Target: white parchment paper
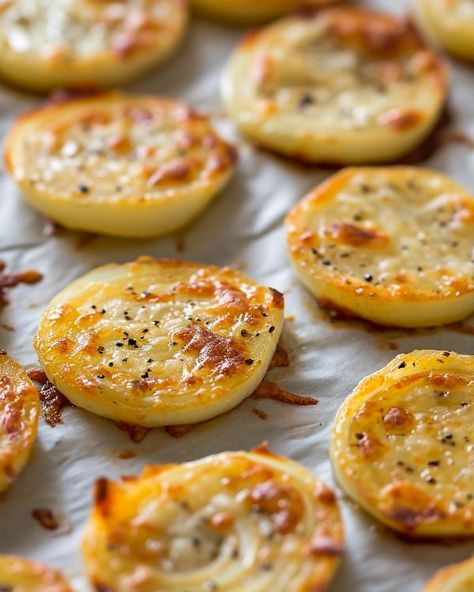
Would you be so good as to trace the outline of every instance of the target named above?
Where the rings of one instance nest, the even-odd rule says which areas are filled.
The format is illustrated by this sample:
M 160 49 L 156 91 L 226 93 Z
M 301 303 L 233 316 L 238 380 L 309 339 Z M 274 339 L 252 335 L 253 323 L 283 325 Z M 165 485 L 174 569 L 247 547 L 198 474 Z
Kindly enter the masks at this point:
M 464 353 L 474 353 L 474 337 L 443 329 L 424 333 L 387 335 L 368 332 L 354 325 L 333 326 L 321 315 L 309 294 L 298 283 L 286 257 L 282 220 L 291 206 L 332 171 L 304 169 L 255 149 L 240 139 L 222 112 L 218 89 L 221 69 L 244 31 L 202 21 L 194 21 L 183 49 L 164 67 L 129 90 L 167 95 L 184 100 L 213 115 L 224 136 L 239 143 L 242 161 L 230 186 L 184 234 L 185 251 L 178 254 L 176 237 L 142 241 L 100 238 L 78 248 L 79 234 L 65 232 L 55 237 L 44 236 L 44 219 L 23 203 L 14 185 L 0 169 L 0 259 L 7 261 L 11 270 L 32 267 L 44 272 L 46 278 L 37 286 L 17 287 L 13 303 L 1 313 L 0 323 L 11 325 L 15 331 L 0 329 L 0 345 L 27 366 L 37 362 L 31 344 L 40 315 L 56 292 L 94 266 L 110 262 L 125 262 L 145 254 L 161 257 L 178 256 L 207 263 L 237 265 L 249 275 L 286 293 L 286 315 L 295 315 L 284 330 L 284 341 L 291 358 L 291 368 L 273 370 L 271 379 L 294 392 L 313 395 L 321 400 L 317 407 L 293 407 L 270 401 L 248 400 L 237 409 L 198 428 L 178 441 L 161 430 L 152 430 L 140 444 L 135 444 L 110 422 L 77 409 L 66 409 L 63 425 L 51 428 L 42 422 L 32 459 L 12 488 L 0 497 L 0 552 L 27 556 L 63 568 L 79 591 L 88 589 L 83 578 L 79 549 L 81 534 L 90 506 L 92 484 L 97 477 L 139 473 L 144 464 L 186 461 L 228 449 L 248 449 L 266 439 L 274 450 L 303 464 L 330 483 L 334 483 L 328 458 L 328 444 L 331 425 L 338 406 L 360 379 L 383 366 L 396 354 L 418 348 L 452 349 Z M 347 552 L 331 590 L 335 592 L 417 592 L 437 568 L 468 557 L 474 550 L 473 544 L 413 544 L 402 541 L 352 506 L 339 491 L 347 532 Z M 474 68 L 452 63 L 450 108 L 454 116 L 453 128 L 474 137 Z M 474 152 L 465 146 L 452 144 L 442 147 L 426 164 L 447 172 L 474 192 Z M 5 133 L 15 116 L 38 104 L 38 100 L 4 87 L 0 88 L 0 137 Z M 46 531 L 31 517 L 31 510 L 44 507 L 64 516 L 71 532 Z M 366 4 L 401 13 L 408 8 L 406 1 L 375 0 Z M 116 456 L 119 451 L 132 449 L 137 457 L 123 461 Z M 264 422 L 250 411 L 255 405 L 269 414 Z M 388 340 L 397 344 L 398 352 L 386 348 Z

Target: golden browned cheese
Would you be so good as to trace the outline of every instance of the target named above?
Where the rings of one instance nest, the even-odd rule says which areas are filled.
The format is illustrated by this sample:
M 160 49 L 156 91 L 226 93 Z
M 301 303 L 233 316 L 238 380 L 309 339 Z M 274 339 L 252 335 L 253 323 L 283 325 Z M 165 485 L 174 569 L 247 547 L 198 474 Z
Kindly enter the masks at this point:
M 60 224 L 73 229 L 129 237 L 147 237 L 171 232 L 186 224 L 200 213 L 227 183 L 235 167 L 237 155 L 235 150 L 216 133 L 207 117 L 198 114 L 185 105 L 164 98 L 128 96 L 115 92 L 56 103 L 28 114 L 18 120 L 7 138 L 5 156 L 6 167 L 23 192 L 25 198 L 32 206 Z
M 11 555 L 0 555 L 0 590 L 8 592 L 73 592 L 63 575 L 57 570 L 24 558 Z
M 470 61 L 474 61 L 474 5 L 472 0 L 413 0 L 415 12 L 418 23 L 429 39 L 456 57 Z
M 343 547 L 343 528 L 334 492 L 301 466 L 283 457 L 276 456 L 262 446 L 250 452 L 226 452 L 189 463 L 146 468 L 142 476 L 114 482 L 102 478 L 96 483 L 94 504 L 83 541 L 82 549 L 87 574 L 97 589 L 110 589 L 116 592 L 198 592 L 205 590 L 298 592 L 325 591 L 339 562 Z
M 75 0 L 4 0 L 0 5 L 0 76 L 14 84 L 31 90 L 44 92 L 59 87 L 76 87 L 85 84 L 103 88 L 124 84 L 165 59 L 176 48 L 184 33 L 188 19 L 187 3 L 183 0 L 124 0 L 117 2 L 98 0 L 83 0 L 79 3 Z
M 36 437 L 39 412 L 39 395 L 23 368 L 1 350 L 0 355 L 0 492 L 6 489 L 13 481 L 26 463 L 28 459 Z M 1 582 L 1 565 L 0 567 L 0 584 Z
M 331 459 L 336 476 L 344 489 L 359 505 L 380 521 L 396 531 L 412 537 L 461 537 L 474 535 L 474 508 L 473 475 L 474 445 L 472 427 L 474 416 L 474 356 L 462 355 L 450 351 L 422 350 L 398 356 L 383 369 L 363 380 L 342 405 L 336 417 L 331 444 Z
M 474 556 L 464 562 L 447 567 L 438 571 L 432 579 L 427 583 L 422 592 L 472 592 L 474 589 Z
M 444 174 L 426 169 L 409 167 L 347 168 L 329 178 L 294 207 L 287 219 L 287 242 L 290 255 L 299 276 L 320 302 L 381 325 L 409 327 L 423 327 L 458 321 L 474 313 L 474 197 Z
M 36 351 L 49 379 L 76 405 L 115 420 L 148 427 L 195 423 L 222 413 L 234 407 L 255 390 L 268 369 L 283 326 L 283 295 L 262 285 L 231 269 L 181 261 L 142 258 L 132 263 L 101 267 L 74 282 L 54 298 L 41 320 L 35 340 Z
M 439 118 L 446 96 L 447 86 L 444 66 L 438 58 L 420 39 L 408 23 L 393 16 L 353 7 L 337 7 L 315 12 L 307 11 L 285 18 L 259 32 L 250 34 L 235 51 L 228 64 L 223 81 L 223 95 L 227 108 L 241 130 L 258 144 L 287 156 L 307 162 L 346 164 L 366 164 L 396 161 L 416 147 L 432 130 Z

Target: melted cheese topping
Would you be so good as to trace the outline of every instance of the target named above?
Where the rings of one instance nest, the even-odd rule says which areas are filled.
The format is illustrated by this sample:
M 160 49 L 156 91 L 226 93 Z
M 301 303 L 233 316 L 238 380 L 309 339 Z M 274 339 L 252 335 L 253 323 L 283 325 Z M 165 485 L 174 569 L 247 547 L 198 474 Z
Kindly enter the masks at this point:
M 459 564 L 450 566 L 439 571 L 423 590 L 423 592 L 472 592 L 474 589 L 474 557 Z
M 23 368 L 3 352 L 0 355 L 0 492 L 6 489 L 14 480 L 27 461 L 36 436 L 39 411 L 39 395 Z M 2 571 L 0 563 L 0 585 Z
M 336 8 L 309 14 L 298 15 L 282 20 L 259 33 L 251 35 L 243 42 L 229 62 L 223 84 L 224 99 L 232 115 L 244 132 L 261 144 L 279 152 L 304 160 L 343 163 L 377 162 L 396 159 L 415 147 L 431 129 L 439 116 L 446 95 L 446 83 L 443 67 L 434 54 L 425 47 L 406 23 L 390 16 L 354 8 Z
M 424 28 L 430 37 L 436 41 L 448 51 L 461 58 L 474 60 L 474 0 L 415 0 L 414 4 L 420 25 Z
M 201 211 L 227 182 L 234 169 L 236 157 L 235 150 L 218 136 L 206 117 L 196 114 L 182 104 L 159 98 L 125 96 L 117 92 L 53 105 L 27 115 L 19 120 L 7 139 L 6 156 L 7 167 L 30 203 L 44 213 L 67 227 L 122 236 L 149 236 L 171 231 L 187 223 Z
M 57 570 L 20 557 L 8 555 L 0 555 L 0 590 L 7 592 L 73 592 L 62 574 Z
M 303 6 L 306 8 L 310 6 L 317 8 L 335 2 L 335 0 L 260 0 L 256 3 L 255 0 L 234 0 L 231 2 L 222 2 L 222 0 L 191 0 L 194 8 L 200 12 L 211 17 L 241 24 L 259 23 L 272 19 Z
M 445 175 L 425 169 L 406 167 L 387 168 L 355 168 L 342 171 L 317 188 L 293 209 L 287 220 L 288 246 L 297 271 L 302 279 L 319 299 L 380 324 L 407 326 L 426 326 L 459 320 L 474 312 L 474 198 Z
M 126 67 L 128 63 L 133 63 L 138 71 L 167 55 L 177 44 L 183 33 L 187 20 L 186 4 L 181 0 L 125 0 L 118 2 L 99 0 L 85 0 L 79 3 L 75 0 L 4 0 L 0 5 L 0 73 L 22 85 L 46 89 L 58 85 L 67 85 L 93 81 L 101 87 L 127 80 L 131 73 Z M 123 70 L 122 75 L 118 69 L 121 65 Z
M 447 352 L 427 350 L 399 356 L 382 370 L 363 380 L 342 406 L 337 415 L 333 432 L 331 451 L 333 466 L 341 485 L 362 507 L 393 529 L 414 536 L 458 536 L 474 534 L 474 442 L 472 432 L 474 416 L 474 357 Z
M 261 448 L 250 453 L 228 452 L 186 464 L 147 468 L 141 477 L 120 482 L 101 480 L 96 484 L 95 503 L 83 543 L 83 553 L 88 574 L 96 587 L 112 588 L 117 592 L 172 592 L 212 590 L 267 592 L 301 592 L 305 590 L 325 590 L 337 566 L 343 543 L 343 529 L 334 492 L 301 466 L 283 457 L 277 457 Z
M 277 345 L 283 323 L 283 296 L 275 290 L 262 286 L 234 270 L 184 262 L 142 258 L 134 263 L 101 267 L 76 281 L 54 298 L 42 318 L 35 341 L 35 348 L 49 379 L 76 405 L 116 420 L 148 427 L 199 422 L 231 409 L 254 391 L 265 375 Z

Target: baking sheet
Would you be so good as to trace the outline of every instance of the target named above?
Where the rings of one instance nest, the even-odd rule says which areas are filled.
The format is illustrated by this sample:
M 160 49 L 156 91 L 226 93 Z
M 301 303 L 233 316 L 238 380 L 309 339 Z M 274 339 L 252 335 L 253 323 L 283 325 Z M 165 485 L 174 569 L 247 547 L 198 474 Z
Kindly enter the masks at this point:
M 289 208 L 331 171 L 305 169 L 258 151 L 239 138 L 223 114 L 218 93 L 219 78 L 222 67 L 243 31 L 196 20 L 180 53 L 163 68 L 130 89 L 134 91 L 163 94 L 182 99 L 212 115 L 224 135 L 240 144 L 241 165 L 228 190 L 181 236 L 149 241 L 133 241 L 99 238 L 88 243 L 77 234 L 66 232 L 48 238 L 44 233 L 44 220 L 21 201 L 18 190 L 0 169 L 0 257 L 14 270 L 32 267 L 44 272 L 45 278 L 39 285 L 16 288 L 12 304 L 1 313 L 0 323 L 11 325 L 15 331 L 0 329 L 0 345 L 27 366 L 37 362 L 31 343 L 39 318 L 52 296 L 69 282 L 95 266 L 110 262 L 125 262 L 145 253 L 158 257 L 180 257 L 209 263 L 236 265 L 251 276 L 286 293 L 286 314 L 295 316 L 286 325 L 283 338 L 291 359 L 291 368 L 273 370 L 270 379 L 295 393 L 314 395 L 321 400 L 317 407 L 293 407 L 270 401 L 249 400 L 230 413 L 195 429 L 181 440 L 173 439 L 161 429 L 152 431 L 137 445 L 111 423 L 75 408 L 65 410 L 63 425 L 52 428 L 41 422 L 38 439 L 30 462 L 10 490 L 0 497 L 0 552 L 24 555 L 62 568 L 71 578 L 78 591 L 89 590 L 81 573 L 79 546 L 83 525 L 89 510 L 93 480 L 102 475 L 113 478 L 139 472 L 144 464 L 187 461 L 227 449 L 247 449 L 267 439 L 271 448 L 305 465 L 330 483 L 334 483 L 327 455 L 330 427 L 339 404 L 361 378 L 385 365 L 395 354 L 418 348 L 452 349 L 464 353 L 474 353 L 474 338 L 448 329 L 411 334 L 376 334 L 351 325 L 332 326 L 318 310 L 311 297 L 298 283 L 286 257 L 282 221 Z M 442 545 L 406 543 L 355 509 L 339 490 L 347 533 L 347 550 L 341 568 L 331 588 L 332 592 L 416 592 L 438 567 L 466 558 L 474 552 L 473 544 Z M 451 99 L 452 127 L 474 137 L 474 68 L 452 63 Z M 445 144 L 426 164 L 449 174 L 474 191 L 474 151 L 463 145 Z M 0 136 L 5 134 L 14 116 L 35 105 L 36 99 L 5 88 L 0 88 Z M 60 531 L 46 531 L 30 515 L 34 508 L 49 508 L 63 519 Z M 403 13 L 407 2 L 375 1 L 361 3 Z M 264 422 L 250 411 L 255 406 L 269 414 Z M 133 450 L 137 458 L 118 459 L 118 451 Z M 184 241 L 184 252 L 177 251 Z

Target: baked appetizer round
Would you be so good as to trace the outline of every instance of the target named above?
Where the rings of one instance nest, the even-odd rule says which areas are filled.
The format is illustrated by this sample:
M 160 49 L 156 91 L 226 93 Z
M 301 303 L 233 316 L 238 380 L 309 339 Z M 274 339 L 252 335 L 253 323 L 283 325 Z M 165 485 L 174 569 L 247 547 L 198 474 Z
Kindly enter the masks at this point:
M 420 40 L 408 23 L 392 16 L 358 8 L 345 7 L 290 16 L 245 39 L 229 61 L 223 80 L 223 94 L 226 106 L 242 131 L 259 144 L 272 150 L 306 162 L 345 164 L 377 163 L 397 160 L 413 149 L 428 135 L 439 119 L 446 98 L 447 86 L 444 65 Z
M 283 325 L 284 296 L 275 290 L 261 285 L 232 269 L 174 260 L 159 260 L 143 257 L 132 263 L 100 267 L 72 283 L 55 297 L 42 317 L 34 344 L 41 363 L 50 381 L 73 403 L 99 415 L 123 422 L 149 427 L 200 422 L 230 410 L 252 393 L 263 379 L 275 351 Z
M 0 555 L 0 590 L 7 592 L 72 592 L 72 589 L 67 582 L 64 576 L 57 570 L 24 558 L 10 555 Z
M 302 592 L 312 590 L 325 591 L 338 564 L 343 545 L 343 528 L 334 492 L 300 465 L 271 453 L 263 446 L 250 452 L 226 452 L 189 463 L 146 468 L 141 477 L 115 482 L 102 479 L 96 483 L 94 507 L 87 526 L 82 548 L 86 571 L 97 589 L 110 589 L 116 592 L 199 592 L 206 590 L 267 592 Z
M 175 49 L 182 37 L 187 25 L 188 11 L 185 0 L 124 0 L 117 2 L 98 0 L 54 0 L 0 0 L 0 76 L 14 84 L 31 90 L 43 92 L 59 87 L 75 87 L 83 84 L 94 85 L 101 88 L 121 85 L 133 79 L 164 59 Z
M 146 237 L 170 232 L 186 224 L 204 209 L 228 181 L 235 166 L 236 150 L 221 139 L 205 116 L 199 115 L 186 106 L 163 98 L 126 96 L 119 93 L 107 93 L 96 96 L 73 100 L 51 105 L 22 117 L 15 125 L 7 138 L 5 161 L 8 170 L 32 206 L 68 228 L 127 237 Z
M 323 306 L 338 309 L 347 315 L 355 315 L 381 325 L 408 327 L 432 326 L 460 320 L 474 312 L 474 197 L 445 175 L 427 169 L 408 167 L 348 168 L 331 177 L 295 206 L 287 218 L 287 236 L 289 252 L 298 275 Z
M 265 22 L 301 7 L 307 8 L 309 7 L 318 8 L 333 3 L 338 0 L 234 0 L 231 2 L 222 2 L 222 0 L 192 0 L 192 6 L 198 11 L 204 15 L 231 23 L 240 24 L 252 24 Z
M 474 450 L 472 431 L 474 416 L 474 357 L 445 351 L 426 350 L 399 355 L 382 370 L 364 379 L 345 401 L 337 413 L 331 441 L 331 459 L 336 476 L 344 489 L 363 508 L 384 524 L 401 533 L 414 537 L 472 536 L 474 532 L 474 493 L 471 488 L 474 481 Z
M 472 558 L 456 565 L 452 565 L 437 572 L 433 578 L 429 581 L 422 592 L 472 592 L 474 589 L 474 556 Z
M 39 412 L 39 394 L 21 365 L 8 356 L 1 350 L 0 355 L 0 492 L 4 490 L 11 484 L 27 462 L 36 437 Z M 0 585 L 2 570 L 0 564 Z
M 422 28 L 432 40 L 444 48 L 453 55 L 463 59 L 474 60 L 474 3 L 470 0 L 414 0 L 415 13 L 418 21 Z

